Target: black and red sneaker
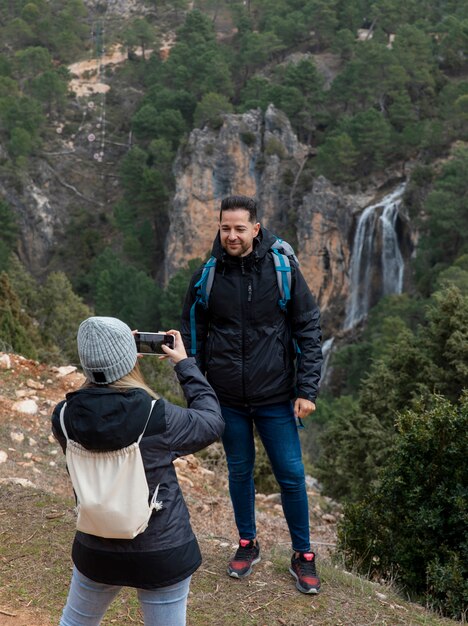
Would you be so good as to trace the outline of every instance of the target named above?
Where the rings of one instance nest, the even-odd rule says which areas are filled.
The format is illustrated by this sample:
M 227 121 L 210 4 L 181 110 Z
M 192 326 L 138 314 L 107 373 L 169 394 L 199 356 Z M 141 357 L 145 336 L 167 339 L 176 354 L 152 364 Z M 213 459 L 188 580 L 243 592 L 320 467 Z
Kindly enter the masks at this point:
M 296 587 L 300 592 L 308 594 L 317 594 L 320 589 L 320 580 L 317 574 L 315 564 L 315 554 L 312 552 L 307 552 L 303 553 L 299 553 L 297 558 L 294 553 L 291 559 L 291 566 L 289 570 L 296 580 Z
M 249 575 L 252 571 L 252 566 L 261 561 L 259 543 L 253 540 L 245 539 L 240 539 L 238 548 L 232 560 L 228 564 L 227 572 L 232 577 L 239 578 L 243 578 Z

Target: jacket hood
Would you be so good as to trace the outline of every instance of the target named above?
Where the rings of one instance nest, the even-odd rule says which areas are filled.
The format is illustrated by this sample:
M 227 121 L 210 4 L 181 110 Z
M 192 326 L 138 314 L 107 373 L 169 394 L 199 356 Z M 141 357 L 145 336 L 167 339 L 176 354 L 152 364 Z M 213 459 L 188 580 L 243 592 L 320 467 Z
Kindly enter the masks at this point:
M 272 245 L 276 240 L 278 238 L 265 228 L 261 227 L 259 233 L 255 239 L 254 237 L 253 252 L 248 257 L 252 256 L 254 262 L 264 257 Z M 224 249 L 221 244 L 219 230 L 214 240 L 211 254 L 217 259 L 225 262 L 229 259 L 236 259 L 239 257 L 231 257 Z
M 124 447 L 136 441 L 144 428 L 151 406 L 151 398 L 147 392 L 141 389 L 133 389 L 123 392 L 114 389 L 89 387 L 67 394 L 66 398 L 65 423 L 69 438 L 78 442 L 86 448 L 91 449 L 111 450 Z

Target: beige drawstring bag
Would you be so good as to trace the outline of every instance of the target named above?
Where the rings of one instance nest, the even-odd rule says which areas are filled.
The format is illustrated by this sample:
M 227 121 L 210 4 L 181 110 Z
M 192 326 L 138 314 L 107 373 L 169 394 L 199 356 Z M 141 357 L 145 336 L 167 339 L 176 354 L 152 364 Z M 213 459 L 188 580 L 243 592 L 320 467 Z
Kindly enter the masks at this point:
M 77 498 L 77 529 L 86 533 L 106 538 L 132 539 L 146 529 L 153 511 L 162 510 L 162 503 L 157 500 L 159 484 L 156 488 L 150 503 L 149 490 L 139 445 L 148 424 L 155 401 L 153 399 L 150 412 L 144 428 L 137 441 L 129 446 L 113 451 L 98 452 L 89 450 L 69 438 L 64 423 L 65 402 L 60 413 L 60 424 L 67 440 L 66 459 L 68 469 Z

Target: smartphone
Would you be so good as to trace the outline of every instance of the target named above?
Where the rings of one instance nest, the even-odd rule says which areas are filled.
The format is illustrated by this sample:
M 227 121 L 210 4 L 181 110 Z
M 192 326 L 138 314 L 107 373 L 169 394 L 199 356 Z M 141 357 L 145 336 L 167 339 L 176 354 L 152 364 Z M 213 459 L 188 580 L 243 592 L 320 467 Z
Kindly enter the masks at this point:
M 136 332 L 134 336 L 138 353 L 152 355 L 161 355 L 165 354 L 161 346 L 166 344 L 169 348 L 174 349 L 175 339 L 174 335 L 161 333 L 141 332 Z

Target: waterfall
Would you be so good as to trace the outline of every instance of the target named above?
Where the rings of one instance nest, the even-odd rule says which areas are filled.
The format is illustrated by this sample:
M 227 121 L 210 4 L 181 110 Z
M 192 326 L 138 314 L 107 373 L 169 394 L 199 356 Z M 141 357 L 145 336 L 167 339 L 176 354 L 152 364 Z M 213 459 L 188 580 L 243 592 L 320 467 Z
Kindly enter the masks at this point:
M 382 233 L 382 281 L 383 295 L 402 292 L 404 267 L 404 261 L 399 247 L 396 229 L 396 222 L 398 217 L 399 201 L 398 202 L 388 203 L 385 207 L 380 218 Z
M 322 384 L 326 380 L 326 376 L 328 369 L 329 360 L 332 353 L 332 349 L 334 341 L 334 337 L 331 337 L 323 342 L 322 346 L 322 350 L 323 360 L 321 372 L 321 378 Z
M 400 251 L 396 229 L 399 208 L 406 183 L 402 183 L 391 193 L 384 197 L 381 201 L 366 208 L 360 216 L 357 227 L 353 247 L 350 265 L 350 297 L 348 302 L 344 328 L 348 329 L 353 327 L 361 320 L 366 317 L 370 307 L 371 289 L 376 271 L 380 267 L 379 281 L 381 290 L 380 295 L 386 295 L 396 293 L 401 293 L 403 284 L 404 261 Z M 376 236 L 381 235 L 381 249 L 380 260 L 376 249 Z

